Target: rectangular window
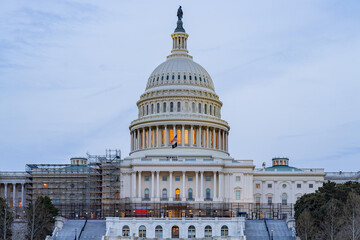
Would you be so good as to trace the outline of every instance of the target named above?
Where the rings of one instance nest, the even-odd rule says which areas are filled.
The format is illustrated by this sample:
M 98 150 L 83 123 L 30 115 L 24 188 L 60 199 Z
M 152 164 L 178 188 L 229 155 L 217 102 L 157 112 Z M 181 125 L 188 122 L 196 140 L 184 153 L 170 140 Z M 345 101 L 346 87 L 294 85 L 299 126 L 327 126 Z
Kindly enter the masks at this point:
M 151 130 L 151 135 L 150 133 L 151 141 L 151 146 L 149 147 L 153 147 L 154 145 L 153 139 L 154 141 L 154 135 L 153 137 L 154 133 L 154 132 L 155 131 Z
M 148 131 L 145 131 L 145 147 L 148 147 Z
M 145 181 L 149 181 L 149 176 L 146 176 L 144 177 Z
M 216 130 L 215 135 L 215 142 L 216 146 L 214 147 L 218 148 L 219 147 L 218 140 L 218 133 Z
M 170 102 L 170 112 L 174 112 L 173 111 L 174 106 L 172 105 L 174 105 L 173 102 Z
M 163 112 L 166 112 L 166 102 L 164 102 L 163 105 Z
M 180 112 L 181 110 L 181 102 L 177 102 L 177 112 Z
M 157 103 L 157 113 L 160 113 L 160 103 Z
M 201 113 L 201 103 L 199 103 L 198 106 L 198 112 Z
M 182 137 L 181 132 L 181 130 L 179 129 L 177 129 L 177 143 L 180 144 L 181 144 Z
M 240 179 L 240 176 L 236 176 L 236 181 L 240 181 L 241 177 Z
M 240 190 L 236 190 L 236 200 L 240 200 Z
M 192 141 L 193 139 L 193 145 L 197 144 L 196 143 L 196 133 L 197 133 L 195 129 L 193 129 L 193 134 L 192 139 L 193 137 Z
M 192 112 L 195 113 L 195 103 L 193 101 L 192 106 Z
M 257 204 L 261 203 L 260 202 L 260 197 L 256 197 L 256 199 L 255 199 Z
M 154 112 L 154 104 L 152 104 L 151 107 L 151 114 L 155 113 Z
M 180 176 L 175 176 L 175 181 L 180 181 Z
M 162 132 L 162 145 L 166 144 L 165 143 L 165 129 L 163 129 Z
M 313 188 L 313 184 L 309 184 L 309 188 Z
M 214 146 L 213 139 L 213 131 L 210 131 L 210 147 L 213 147 Z
M 206 181 L 211 181 L 211 177 L 210 176 L 206 176 Z
M 189 143 L 189 130 L 185 129 L 184 134 L 184 144 L 188 145 Z
M 167 176 L 163 176 L 162 179 L 163 181 L 167 181 Z
M 297 184 L 297 188 L 301 188 L 301 184 Z
M 271 205 L 272 203 L 272 197 L 268 197 L 268 204 Z
M 193 181 L 193 177 L 191 176 L 189 176 L 188 179 L 188 181 Z
M 141 131 L 140 136 L 141 148 L 143 148 L 143 131 Z
M 174 136 L 173 135 L 173 129 L 170 129 L 169 132 L 169 143 L 170 143 Z
M 204 113 L 207 114 L 207 104 L 204 104 Z
M 268 188 L 272 188 L 272 184 L 268 184 Z
M 257 189 L 260 189 L 260 184 L 257 183 L 256 186 Z

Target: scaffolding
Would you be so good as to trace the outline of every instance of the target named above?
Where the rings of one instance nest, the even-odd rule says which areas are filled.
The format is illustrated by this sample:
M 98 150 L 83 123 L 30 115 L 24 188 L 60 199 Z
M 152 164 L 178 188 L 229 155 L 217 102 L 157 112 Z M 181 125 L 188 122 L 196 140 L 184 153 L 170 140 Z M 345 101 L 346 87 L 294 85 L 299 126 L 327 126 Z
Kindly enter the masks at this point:
M 27 177 L 30 183 L 27 189 L 27 198 L 28 202 L 34 202 L 40 196 L 48 196 L 59 210 L 59 214 L 70 219 L 80 219 L 82 218 L 101 219 L 108 216 L 115 216 L 120 202 L 120 191 L 122 188 L 122 182 L 120 176 L 120 169 L 121 159 L 120 150 L 106 150 L 106 155 L 93 155 L 87 154 L 87 158 L 77 157 L 71 159 L 71 164 L 26 164 Z

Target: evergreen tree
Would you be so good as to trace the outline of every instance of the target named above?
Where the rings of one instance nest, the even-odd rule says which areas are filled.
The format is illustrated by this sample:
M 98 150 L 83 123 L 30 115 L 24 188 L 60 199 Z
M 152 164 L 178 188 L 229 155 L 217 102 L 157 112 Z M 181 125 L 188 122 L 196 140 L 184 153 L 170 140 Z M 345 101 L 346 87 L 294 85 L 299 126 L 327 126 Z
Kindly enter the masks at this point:
M 28 223 L 27 232 L 27 239 L 32 240 L 42 240 L 46 238 L 46 235 L 51 235 L 54 226 L 55 218 L 58 214 L 58 210 L 52 203 L 50 198 L 46 196 L 45 197 L 39 196 L 34 203 L 29 204 L 26 210 L 26 218 Z
M 11 227 L 13 220 L 13 216 L 10 210 L 8 205 L 5 200 L 6 199 L 0 198 L 0 239 L 3 240 L 10 240 L 12 235 L 11 228 Z

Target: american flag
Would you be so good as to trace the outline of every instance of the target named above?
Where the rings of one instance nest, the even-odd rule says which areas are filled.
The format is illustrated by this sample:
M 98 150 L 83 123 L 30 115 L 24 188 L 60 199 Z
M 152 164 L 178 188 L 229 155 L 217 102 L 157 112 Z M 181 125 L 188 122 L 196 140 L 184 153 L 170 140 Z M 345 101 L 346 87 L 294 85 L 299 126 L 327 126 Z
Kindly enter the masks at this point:
M 174 144 L 172 143 L 177 142 L 177 133 L 171 141 L 170 144 Z

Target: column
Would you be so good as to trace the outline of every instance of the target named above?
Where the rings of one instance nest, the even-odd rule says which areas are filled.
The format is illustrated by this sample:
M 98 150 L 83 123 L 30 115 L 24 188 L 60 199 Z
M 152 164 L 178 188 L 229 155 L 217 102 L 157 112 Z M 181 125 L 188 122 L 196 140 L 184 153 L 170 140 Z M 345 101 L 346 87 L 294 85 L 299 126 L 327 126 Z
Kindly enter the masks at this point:
M 143 128 L 143 132 L 142 141 L 142 147 L 144 150 L 145 146 L 145 128 Z
M 141 192 L 142 194 L 141 183 L 141 171 L 139 171 L 138 174 L 138 199 L 139 197 L 141 201 L 142 196 Z
M 201 147 L 201 126 L 198 127 L 197 142 L 197 147 Z
M 220 138 L 221 140 L 220 135 L 221 131 L 222 130 L 218 129 L 218 149 L 221 149 L 220 145 L 221 147 L 221 141 Z
M 176 132 L 176 127 L 177 126 L 173 125 L 173 136 L 174 138 L 177 133 Z M 171 138 L 170 141 L 172 140 Z
M 223 201 L 223 190 L 222 192 L 223 186 L 223 176 L 224 178 L 223 172 L 219 172 L 219 184 L 218 199 L 219 201 Z
M 228 153 L 228 132 L 226 132 L 226 150 Z
M 159 200 L 160 198 L 160 191 L 159 182 L 160 174 L 159 176 L 160 172 L 161 171 L 156 171 L 157 175 L 157 188 L 156 186 L 157 192 L 156 196 Z
M 139 150 L 141 145 L 140 144 L 140 129 L 137 129 L 137 150 Z
M 5 194 L 4 194 L 6 202 L 7 200 L 7 187 L 8 183 L 4 183 L 4 188 Z
M 16 207 L 16 183 L 13 183 L 13 207 Z
M 222 200 L 228 201 L 228 195 L 227 186 L 229 185 L 228 180 L 228 173 L 224 173 L 224 199 Z
M 156 126 L 156 146 L 158 149 L 159 145 L 159 126 Z
M 209 133 L 209 127 L 206 127 L 206 132 L 207 130 L 206 135 L 206 148 L 209 148 L 210 144 L 209 138 L 210 140 Z
M 190 135 L 189 133 L 190 139 L 189 138 L 190 142 L 189 146 L 192 147 L 193 147 L 193 137 L 194 139 L 193 132 L 193 127 L 191 124 L 190 131 Z
M 212 172 L 214 173 L 214 185 L 213 196 L 213 200 L 216 201 L 217 199 L 217 173 L 216 171 Z
M 199 172 L 197 171 L 195 171 L 196 182 L 195 197 L 195 201 L 198 201 L 199 195 L 198 186 L 199 188 L 198 183 L 198 178 Z
M 169 146 L 168 145 L 168 138 L 167 129 L 167 125 L 164 126 L 165 141 L 164 144 L 165 142 L 165 147 Z
M 174 172 L 170 171 L 169 172 L 169 176 L 170 180 L 169 178 L 170 183 L 169 190 L 169 201 L 173 201 L 173 194 L 172 179 L 172 173 Z
M 185 133 L 184 135 L 185 131 L 184 128 L 185 130 L 184 125 L 182 125 L 181 138 L 181 146 L 183 147 L 184 146 L 185 138 Z
M 131 137 L 131 151 L 133 151 L 134 145 L 133 147 L 134 143 L 133 140 L 134 142 L 134 138 L 133 134 L 134 136 L 133 132 L 130 133 Z
M 215 149 L 216 147 L 216 141 L 215 128 L 213 128 L 213 144 L 212 148 Z
M 222 150 L 225 151 L 225 148 L 224 141 L 225 143 L 224 138 L 225 131 L 222 131 Z
M 136 199 L 136 171 L 133 171 L 132 174 L 132 198 L 133 198 L 132 200 L 133 202 L 135 197 Z
M 203 191 L 203 173 L 205 172 L 201 171 L 200 172 L 200 198 L 202 202 L 204 200 Z
M 186 193 L 185 188 L 185 177 L 186 179 L 185 173 L 187 172 L 183 171 L 182 173 L 183 173 L 182 179 L 183 177 L 182 186 L 182 201 L 186 201 L 186 196 L 185 191 Z
M 155 191 L 154 186 L 154 171 L 151 171 L 151 200 L 154 201 L 155 195 L 154 194 L 155 192 L 154 189 Z
M 24 185 L 26 184 L 22 183 L 21 186 L 22 186 L 22 190 L 21 193 L 22 193 L 21 197 L 22 207 L 26 206 L 25 205 L 24 200 Z

